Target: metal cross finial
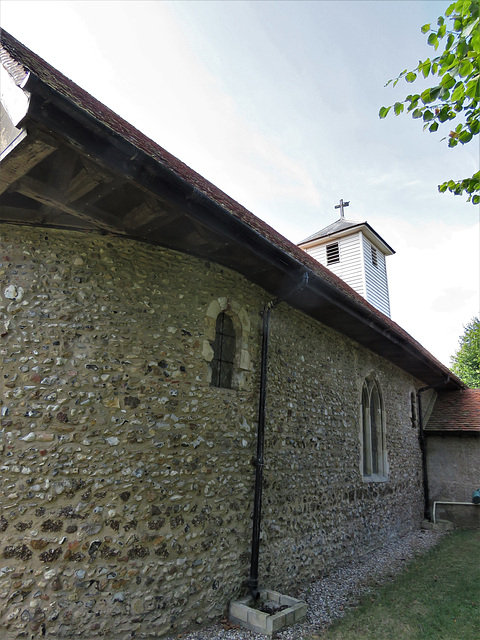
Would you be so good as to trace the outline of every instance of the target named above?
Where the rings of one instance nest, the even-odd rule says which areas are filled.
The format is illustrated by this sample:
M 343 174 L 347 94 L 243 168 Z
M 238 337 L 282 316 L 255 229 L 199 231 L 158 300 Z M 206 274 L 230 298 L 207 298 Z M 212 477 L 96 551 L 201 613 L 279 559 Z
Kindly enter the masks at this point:
M 341 218 L 344 218 L 344 207 L 350 206 L 348 205 L 351 203 L 347 202 L 344 202 L 342 198 L 340 201 L 340 204 L 335 206 L 335 209 L 340 209 L 340 214 Z

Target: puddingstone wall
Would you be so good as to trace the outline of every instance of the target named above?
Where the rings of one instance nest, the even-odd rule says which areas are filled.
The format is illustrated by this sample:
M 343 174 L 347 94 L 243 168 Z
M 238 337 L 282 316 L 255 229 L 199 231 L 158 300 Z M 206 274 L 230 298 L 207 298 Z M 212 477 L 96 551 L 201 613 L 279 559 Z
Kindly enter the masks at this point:
M 2 376 L 0 462 L 0 625 L 2 638 L 157 638 L 210 622 L 222 614 L 231 599 L 239 595 L 248 576 L 253 496 L 261 325 L 260 311 L 271 296 L 230 270 L 177 253 L 118 238 L 3 225 L 0 244 L 0 319 Z M 410 393 L 417 382 L 373 354 L 283 304 L 272 311 L 266 433 L 266 457 L 260 584 L 293 593 L 298 585 L 416 525 L 423 515 L 418 435 L 410 420 Z M 374 370 L 385 401 L 389 480 L 383 483 L 363 483 L 360 468 L 360 402 L 363 379 Z M 237 390 L 212 389 L 209 384 L 210 341 L 216 314 L 223 309 L 232 314 L 238 334 Z

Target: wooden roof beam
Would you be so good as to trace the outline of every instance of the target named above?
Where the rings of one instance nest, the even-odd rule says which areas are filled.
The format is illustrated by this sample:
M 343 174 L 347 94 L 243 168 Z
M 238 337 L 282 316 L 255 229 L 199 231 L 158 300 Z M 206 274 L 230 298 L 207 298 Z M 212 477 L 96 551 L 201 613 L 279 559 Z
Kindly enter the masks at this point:
M 66 203 L 64 193 L 40 181 L 25 175 L 15 186 L 15 190 L 19 193 L 36 201 L 48 207 L 52 207 L 70 215 L 83 220 L 103 230 L 117 234 L 122 232 L 118 227 L 118 218 L 109 214 L 107 214 L 94 207 L 88 206 L 79 207 L 77 203 Z
M 57 150 L 57 146 L 53 139 L 47 136 L 37 134 L 34 140 L 27 134 L 20 143 L 2 158 L 2 168 L 0 174 L 0 196 L 17 181 L 25 176 L 28 172 L 45 158 Z

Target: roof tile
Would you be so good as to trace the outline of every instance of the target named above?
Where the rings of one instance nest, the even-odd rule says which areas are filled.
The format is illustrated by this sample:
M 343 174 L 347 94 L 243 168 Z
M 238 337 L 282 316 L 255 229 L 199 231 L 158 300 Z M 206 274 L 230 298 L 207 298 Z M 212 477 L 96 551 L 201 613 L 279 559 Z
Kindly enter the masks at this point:
M 426 427 L 426 431 L 465 432 L 480 432 L 480 389 L 465 389 L 463 390 L 442 393 L 438 396 L 432 413 Z

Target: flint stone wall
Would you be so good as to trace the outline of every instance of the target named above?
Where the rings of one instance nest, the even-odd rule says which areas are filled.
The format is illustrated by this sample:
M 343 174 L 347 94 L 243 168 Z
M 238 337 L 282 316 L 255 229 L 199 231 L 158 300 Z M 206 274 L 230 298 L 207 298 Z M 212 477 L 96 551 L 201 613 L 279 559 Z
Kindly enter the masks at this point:
M 242 593 L 249 568 L 261 333 L 260 311 L 271 296 L 229 269 L 174 252 L 119 238 L 3 225 L 0 246 L 0 318 L 2 377 L 0 462 L 0 628 L 4 638 L 158 638 L 213 621 L 224 612 L 230 600 Z M 410 393 L 419 383 L 377 356 L 282 303 L 272 312 L 266 428 L 266 455 L 260 584 L 293 594 L 298 585 L 418 525 L 422 516 L 421 465 L 417 431 L 410 420 Z M 360 402 L 363 379 L 375 371 L 385 403 L 389 480 L 383 483 L 364 483 L 361 474 Z M 233 316 L 239 341 L 234 390 L 217 389 L 208 385 L 213 316 L 222 309 Z

